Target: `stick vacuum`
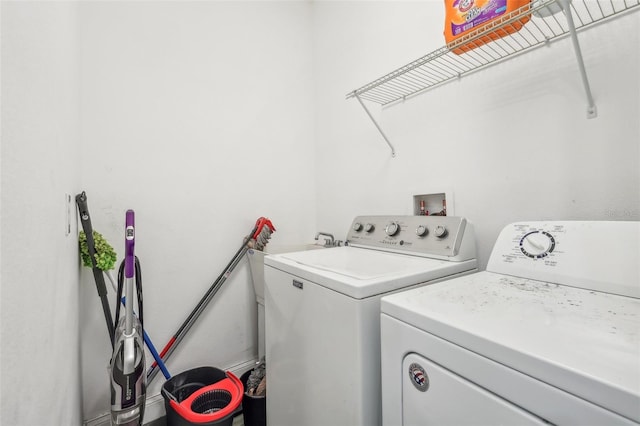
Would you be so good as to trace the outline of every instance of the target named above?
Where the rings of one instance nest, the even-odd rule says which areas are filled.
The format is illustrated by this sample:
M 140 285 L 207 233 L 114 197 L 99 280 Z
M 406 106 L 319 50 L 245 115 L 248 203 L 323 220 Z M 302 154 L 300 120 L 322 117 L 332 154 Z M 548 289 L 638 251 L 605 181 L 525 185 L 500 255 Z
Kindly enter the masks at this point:
M 111 387 L 111 419 L 113 425 L 126 425 L 137 426 L 142 425 L 145 405 L 146 389 L 145 358 L 144 353 L 143 330 L 142 288 L 140 267 L 138 260 L 134 254 L 135 230 L 133 210 L 128 210 L 126 214 L 125 227 L 125 258 L 120 267 L 118 278 L 118 301 L 122 300 L 123 282 L 124 282 L 126 301 L 124 317 L 120 319 L 120 302 L 116 306 L 114 349 L 109 368 Z M 138 318 L 134 314 L 133 305 L 135 285 L 138 304 Z

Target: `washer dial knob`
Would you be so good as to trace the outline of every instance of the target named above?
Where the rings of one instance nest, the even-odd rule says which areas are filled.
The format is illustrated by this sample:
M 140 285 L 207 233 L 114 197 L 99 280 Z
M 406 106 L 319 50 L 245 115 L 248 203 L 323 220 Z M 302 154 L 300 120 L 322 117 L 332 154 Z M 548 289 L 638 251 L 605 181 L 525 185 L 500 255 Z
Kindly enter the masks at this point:
M 422 237 L 426 236 L 428 234 L 428 230 L 426 226 L 424 225 L 418 225 L 418 227 L 416 229 L 416 234 L 417 236 Z
M 386 234 L 390 236 L 393 236 L 399 233 L 400 229 L 400 225 L 396 222 L 391 222 L 386 226 L 385 230 Z
M 435 236 L 439 238 L 443 238 L 447 235 L 448 231 L 447 230 L 444 226 L 440 225 L 437 225 L 434 231 Z
M 374 232 L 375 228 L 374 224 L 370 223 L 367 223 L 364 228 L 364 230 L 368 233 Z
M 361 223 L 357 222 L 356 221 L 353 225 L 353 230 L 356 232 L 360 232 L 362 229 L 363 228 Z
M 531 258 L 542 258 L 547 256 L 555 249 L 555 240 L 552 235 L 547 232 L 537 230 L 539 231 L 533 231 L 526 234 L 521 238 L 519 245 L 523 254 Z

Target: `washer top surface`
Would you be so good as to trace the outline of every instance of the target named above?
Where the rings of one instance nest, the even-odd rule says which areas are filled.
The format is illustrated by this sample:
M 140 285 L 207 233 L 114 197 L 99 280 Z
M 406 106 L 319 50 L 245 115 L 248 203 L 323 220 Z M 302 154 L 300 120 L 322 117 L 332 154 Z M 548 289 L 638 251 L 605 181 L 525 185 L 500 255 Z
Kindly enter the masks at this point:
M 336 250 L 310 251 L 297 252 L 282 255 L 282 259 L 287 259 L 296 263 L 303 267 L 309 267 L 332 272 L 356 280 L 364 281 L 400 275 L 408 270 L 417 269 L 436 269 L 445 262 L 440 261 L 373 250 L 345 247 L 341 247 Z
M 279 269 L 299 277 L 316 283 L 354 298 L 360 299 L 389 292 L 405 287 L 475 269 L 476 265 L 475 259 L 461 262 L 448 261 L 363 248 L 346 246 L 319 250 L 313 250 L 265 256 L 265 265 Z

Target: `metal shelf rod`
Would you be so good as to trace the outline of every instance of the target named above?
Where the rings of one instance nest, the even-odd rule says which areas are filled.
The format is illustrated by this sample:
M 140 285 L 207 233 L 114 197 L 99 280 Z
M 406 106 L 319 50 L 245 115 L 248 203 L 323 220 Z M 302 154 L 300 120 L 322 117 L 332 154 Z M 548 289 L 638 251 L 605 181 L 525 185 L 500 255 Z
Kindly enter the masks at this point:
M 597 108 L 594 101 L 591 90 L 578 39 L 570 5 L 571 1 L 569 0 L 559 0 L 563 8 L 566 17 L 573 46 L 586 96 L 588 105 L 587 110 L 587 118 L 593 118 L 597 117 Z
M 358 101 L 367 114 L 378 130 L 390 148 L 392 157 L 395 157 L 395 149 L 380 126 L 379 125 L 369 110 L 358 95 L 356 93 L 355 96 Z

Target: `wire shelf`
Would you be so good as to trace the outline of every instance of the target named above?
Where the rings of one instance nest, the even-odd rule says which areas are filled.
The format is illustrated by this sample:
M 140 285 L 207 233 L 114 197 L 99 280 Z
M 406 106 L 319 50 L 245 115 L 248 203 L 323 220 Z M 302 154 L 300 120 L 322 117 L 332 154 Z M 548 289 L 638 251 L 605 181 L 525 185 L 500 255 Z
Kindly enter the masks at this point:
M 440 48 L 346 95 L 347 99 L 352 98 L 364 99 L 383 105 L 388 105 L 400 101 L 509 58 L 569 35 L 572 25 L 577 31 L 605 21 L 633 10 L 640 10 L 640 0 L 574 0 L 569 4 L 570 14 L 566 15 L 566 0 L 532 0 L 530 4 L 522 7 L 473 31 L 450 44 Z M 518 31 L 497 39 L 491 33 L 513 26 L 525 16 L 531 19 Z M 451 51 L 462 45 L 474 45 L 473 49 L 458 55 Z M 487 37 L 491 37 L 493 41 L 483 44 Z

